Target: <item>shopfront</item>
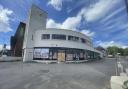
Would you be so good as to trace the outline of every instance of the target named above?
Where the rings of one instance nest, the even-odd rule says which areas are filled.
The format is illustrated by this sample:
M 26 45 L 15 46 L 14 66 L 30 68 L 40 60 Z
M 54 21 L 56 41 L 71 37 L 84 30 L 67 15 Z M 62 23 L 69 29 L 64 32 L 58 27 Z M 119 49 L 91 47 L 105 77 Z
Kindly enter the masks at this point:
M 88 59 L 88 55 L 87 51 L 79 49 L 65 48 L 34 48 L 34 56 L 33 60 L 56 60 L 61 62 L 68 61 L 72 61 L 75 60 L 73 61 L 78 60 L 87 60 Z

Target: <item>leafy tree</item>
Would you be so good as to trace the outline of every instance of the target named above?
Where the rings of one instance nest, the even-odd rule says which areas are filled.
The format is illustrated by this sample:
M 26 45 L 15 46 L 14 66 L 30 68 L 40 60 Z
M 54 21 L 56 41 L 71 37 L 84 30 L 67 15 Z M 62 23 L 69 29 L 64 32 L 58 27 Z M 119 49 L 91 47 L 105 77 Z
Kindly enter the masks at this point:
M 108 54 L 111 55 L 115 56 L 117 53 L 120 53 L 121 56 L 128 56 L 128 48 L 125 48 L 125 49 L 114 46 L 110 46 L 112 47 L 108 47 L 107 50 Z
M 124 51 L 124 55 L 127 56 L 128 56 L 128 48 L 125 48 Z
M 119 52 L 121 56 L 125 56 L 124 53 L 124 49 L 122 48 L 118 48 L 118 54 Z
M 118 51 L 118 47 L 114 46 L 110 46 L 112 47 L 108 47 L 107 50 L 108 54 L 111 55 L 115 56 L 116 53 L 117 55 Z

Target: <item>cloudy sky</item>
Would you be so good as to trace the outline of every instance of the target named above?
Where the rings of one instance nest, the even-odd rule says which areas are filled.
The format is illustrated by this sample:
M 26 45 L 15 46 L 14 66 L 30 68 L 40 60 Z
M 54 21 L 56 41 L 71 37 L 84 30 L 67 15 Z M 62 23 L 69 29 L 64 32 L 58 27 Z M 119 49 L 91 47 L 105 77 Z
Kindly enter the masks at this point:
M 123 48 L 128 47 L 128 13 L 127 13 L 125 5 L 124 0 L 0 0 L 0 49 L 5 42 L 8 46 L 9 49 L 10 41 L 10 36 L 14 34 L 20 21 L 25 22 L 28 16 L 28 11 L 30 8 L 32 4 L 34 4 L 38 6 L 42 9 L 46 11 L 48 14 L 47 24 L 47 28 L 61 28 L 73 30 L 81 32 L 91 37 L 93 41 L 94 46 L 98 46 L 99 45 L 104 47 L 111 46 L 115 45 Z

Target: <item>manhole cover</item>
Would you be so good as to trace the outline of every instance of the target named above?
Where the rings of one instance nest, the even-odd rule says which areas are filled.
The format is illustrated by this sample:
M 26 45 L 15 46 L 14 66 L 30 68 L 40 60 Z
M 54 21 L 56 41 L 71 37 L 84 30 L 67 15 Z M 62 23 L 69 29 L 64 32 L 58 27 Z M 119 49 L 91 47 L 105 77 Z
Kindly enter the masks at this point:
M 49 70 L 40 70 L 41 73 L 49 73 Z

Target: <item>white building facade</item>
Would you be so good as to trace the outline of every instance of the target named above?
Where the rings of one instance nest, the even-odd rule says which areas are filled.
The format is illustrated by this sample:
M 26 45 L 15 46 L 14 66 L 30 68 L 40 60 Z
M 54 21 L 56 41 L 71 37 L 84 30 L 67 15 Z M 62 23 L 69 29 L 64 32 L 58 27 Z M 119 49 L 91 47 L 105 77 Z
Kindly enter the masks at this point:
M 36 60 L 54 60 L 62 62 L 68 61 L 81 60 L 97 59 L 103 53 L 101 53 L 95 49 L 93 47 L 91 39 L 87 36 L 86 35 L 79 32 L 63 29 L 50 28 L 46 28 L 47 13 L 44 11 L 33 5 L 29 13 L 29 16 L 28 20 L 26 24 L 25 37 L 23 45 L 23 51 L 24 49 L 23 56 L 23 60 L 24 62 Z

